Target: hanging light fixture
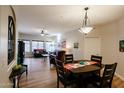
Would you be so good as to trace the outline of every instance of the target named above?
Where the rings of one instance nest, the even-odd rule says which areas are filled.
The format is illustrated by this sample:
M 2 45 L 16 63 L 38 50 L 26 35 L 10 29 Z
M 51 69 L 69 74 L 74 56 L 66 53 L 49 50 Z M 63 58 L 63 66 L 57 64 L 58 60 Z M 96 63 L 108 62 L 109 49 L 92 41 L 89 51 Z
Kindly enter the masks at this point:
M 45 35 L 43 30 L 42 30 L 40 35 L 43 36 Z
M 83 20 L 83 25 L 80 29 L 79 31 L 82 33 L 86 34 L 93 30 L 93 27 L 90 26 L 90 22 L 88 18 L 87 11 L 87 10 L 90 8 L 86 7 L 83 9 L 87 12 L 85 12 L 85 16 Z
M 48 36 L 49 34 L 47 32 L 46 34 L 47 30 L 43 29 L 42 28 L 40 35 L 43 36 Z

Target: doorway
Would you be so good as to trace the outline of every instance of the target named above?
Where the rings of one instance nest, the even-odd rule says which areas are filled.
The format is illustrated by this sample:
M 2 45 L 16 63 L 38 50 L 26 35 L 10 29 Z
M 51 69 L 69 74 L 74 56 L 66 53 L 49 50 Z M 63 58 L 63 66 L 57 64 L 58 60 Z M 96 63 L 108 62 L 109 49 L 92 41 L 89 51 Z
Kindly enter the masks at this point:
M 85 37 L 84 42 L 84 59 L 90 59 L 91 57 L 91 55 L 101 55 L 101 38 L 99 37 Z

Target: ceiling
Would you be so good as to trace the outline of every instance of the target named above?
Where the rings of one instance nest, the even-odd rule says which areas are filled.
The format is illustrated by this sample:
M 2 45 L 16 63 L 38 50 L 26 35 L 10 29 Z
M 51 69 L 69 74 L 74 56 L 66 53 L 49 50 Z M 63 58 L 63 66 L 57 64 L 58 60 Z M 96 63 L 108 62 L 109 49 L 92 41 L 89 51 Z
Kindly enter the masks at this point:
M 29 34 L 38 34 L 40 33 L 42 28 L 44 28 L 48 33 L 52 34 L 56 34 L 63 33 L 69 31 L 76 30 L 81 27 L 84 16 L 85 10 L 84 12 L 84 7 L 88 7 L 85 5 L 20 5 L 16 5 L 16 10 L 15 8 L 17 19 L 17 25 L 19 32 Z M 90 20 L 91 25 L 93 26 L 97 26 L 102 25 L 107 23 L 118 19 L 123 16 L 124 10 L 124 6 L 114 5 L 94 5 L 92 6 L 87 6 L 91 9 L 88 10 L 88 16 Z

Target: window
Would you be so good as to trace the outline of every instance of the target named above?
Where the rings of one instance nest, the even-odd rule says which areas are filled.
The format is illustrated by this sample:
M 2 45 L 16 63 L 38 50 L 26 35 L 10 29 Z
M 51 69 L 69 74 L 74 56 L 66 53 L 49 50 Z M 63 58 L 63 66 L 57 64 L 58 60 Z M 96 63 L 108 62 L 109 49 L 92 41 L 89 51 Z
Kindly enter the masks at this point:
M 44 46 L 42 41 L 32 41 L 32 51 L 34 51 L 34 49 L 44 49 Z
M 24 41 L 25 45 L 25 52 L 30 52 L 30 41 Z
M 47 42 L 45 43 L 46 45 L 46 50 L 52 52 L 55 50 L 55 47 L 53 42 Z

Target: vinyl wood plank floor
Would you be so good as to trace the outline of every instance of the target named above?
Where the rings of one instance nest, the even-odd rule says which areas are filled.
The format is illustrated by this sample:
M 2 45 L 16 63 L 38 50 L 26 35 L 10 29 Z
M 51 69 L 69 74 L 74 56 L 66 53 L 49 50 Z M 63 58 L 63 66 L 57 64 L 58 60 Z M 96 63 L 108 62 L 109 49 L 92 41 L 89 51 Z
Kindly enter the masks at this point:
M 57 84 L 56 86 L 57 78 L 56 71 L 54 66 L 50 67 L 50 65 L 48 59 L 44 62 L 44 59 L 40 58 L 25 58 L 25 62 L 24 63 L 28 65 L 28 73 L 27 77 L 26 74 L 23 74 L 20 80 L 20 87 L 23 88 L 56 88 Z M 116 76 L 115 75 L 112 83 L 112 87 L 115 88 L 124 88 L 124 81 L 123 81 Z M 60 82 L 60 87 L 63 88 L 63 86 Z

